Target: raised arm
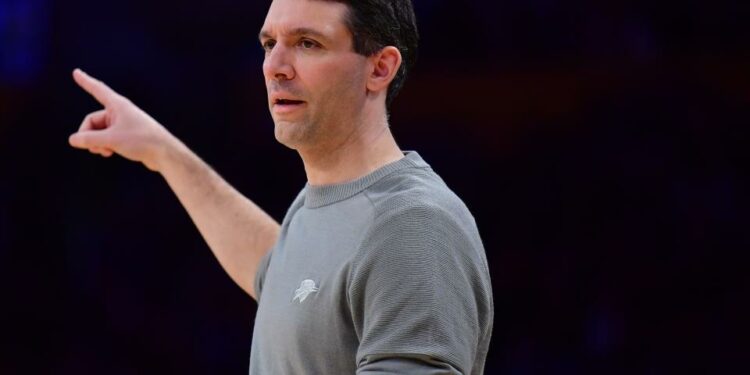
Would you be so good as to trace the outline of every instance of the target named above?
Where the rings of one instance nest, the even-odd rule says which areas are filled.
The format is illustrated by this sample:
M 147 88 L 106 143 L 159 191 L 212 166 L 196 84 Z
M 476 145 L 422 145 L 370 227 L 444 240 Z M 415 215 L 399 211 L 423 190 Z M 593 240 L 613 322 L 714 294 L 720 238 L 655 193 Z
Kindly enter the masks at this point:
M 254 298 L 253 282 L 259 262 L 276 241 L 280 230 L 279 224 L 256 205 L 233 188 L 185 145 L 146 113 L 102 82 L 77 69 L 73 73 L 74 81 L 104 106 L 103 110 L 95 111 L 85 117 L 78 131 L 69 137 L 70 145 L 107 157 L 116 153 L 130 160 L 140 162 L 150 169 L 161 174 L 175 193 L 224 269 L 239 286 Z

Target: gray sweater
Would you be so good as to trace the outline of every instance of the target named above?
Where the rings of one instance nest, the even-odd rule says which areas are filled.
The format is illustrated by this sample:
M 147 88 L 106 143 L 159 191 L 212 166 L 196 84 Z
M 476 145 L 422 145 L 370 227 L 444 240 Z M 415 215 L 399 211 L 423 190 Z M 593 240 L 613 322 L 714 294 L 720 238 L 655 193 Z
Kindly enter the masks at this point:
M 463 203 L 432 170 L 416 152 L 408 152 L 405 157 L 353 182 L 326 186 L 306 186 L 295 200 L 283 221 L 280 239 L 262 260 L 254 281 L 258 299 L 250 362 L 250 375 L 306 374 L 374 374 L 397 373 L 424 374 L 482 374 L 493 324 L 493 305 L 489 272 L 483 247 L 473 218 Z

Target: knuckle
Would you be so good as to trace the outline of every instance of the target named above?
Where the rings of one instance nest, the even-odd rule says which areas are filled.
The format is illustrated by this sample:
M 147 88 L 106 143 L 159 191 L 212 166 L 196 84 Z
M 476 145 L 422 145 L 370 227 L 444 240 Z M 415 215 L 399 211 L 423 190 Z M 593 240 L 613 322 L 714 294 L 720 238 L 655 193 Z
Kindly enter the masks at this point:
M 129 105 L 133 105 L 132 101 L 128 98 L 124 96 L 118 94 L 117 96 L 119 97 L 123 104 Z
M 112 104 L 117 107 L 120 106 L 118 107 L 128 106 L 132 104 L 129 99 L 119 94 L 116 94 L 112 95 Z

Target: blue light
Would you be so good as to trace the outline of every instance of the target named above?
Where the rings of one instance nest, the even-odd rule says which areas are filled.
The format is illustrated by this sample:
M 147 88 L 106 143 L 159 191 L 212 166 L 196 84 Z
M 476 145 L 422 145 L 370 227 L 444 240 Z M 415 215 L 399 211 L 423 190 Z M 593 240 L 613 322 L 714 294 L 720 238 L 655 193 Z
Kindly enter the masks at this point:
M 48 20 L 49 0 L 0 0 L 0 85 L 13 86 L 24 86 L 31 85 L 40 75 L 42 71 L 45 57 L 49 48 L 49 40 L 48 36 L 49 24 Z

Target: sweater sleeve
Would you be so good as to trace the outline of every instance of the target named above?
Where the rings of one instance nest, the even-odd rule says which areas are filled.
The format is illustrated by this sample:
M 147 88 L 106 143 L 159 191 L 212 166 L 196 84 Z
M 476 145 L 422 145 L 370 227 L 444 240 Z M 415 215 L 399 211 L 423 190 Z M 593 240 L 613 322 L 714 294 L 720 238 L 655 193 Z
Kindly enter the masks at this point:
M 254 281 L 254 288 L 256 295 L 256 300 L 260 301 L 261 296 L 263 289 L 265 278 L 270 261 L 273 251 L 272 247 L 261 259 L 258 265 L 255 276 Z
M 356 358 L 359 374 L 401 373 L 420 374 L 471 374 L 483 332 L 482 325 L 491 324 L 491 289 L 486 267 L 482 260 L 483 249 L 478 239 L 473 239 L 453 215 L 439 207 L 424 205 L 397 208 L 378 217 L 363 242 L 357 257 L 353 260 L 348 293 L 355 330 L 360 342 Z

